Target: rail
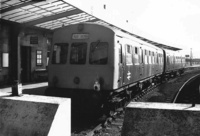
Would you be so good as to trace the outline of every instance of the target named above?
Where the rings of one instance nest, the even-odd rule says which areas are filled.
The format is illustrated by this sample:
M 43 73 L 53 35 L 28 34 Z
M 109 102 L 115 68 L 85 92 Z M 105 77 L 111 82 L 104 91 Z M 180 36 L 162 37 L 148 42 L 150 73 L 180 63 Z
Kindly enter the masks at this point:
M 198 78 L 200 78 L 200 74 L 198 74 L 188 79 L 182 86 L 179 90 L 174 98 L 173 103 L 181 103 L 177 101 L 181 101 L 179 100 L 183 98 L 180 97 L 183 97 L 183 91 L 185 91 L 186 93 L 187 90 L 187 93 L 184 94 L 187 94 L 188 93 L 188 95 L 185 95 L 185 99 L 187 97 L 195 97 L 193 98 L 187 98 L 191 100 L 193 105 L 195 104 L 197 97 L 196 99 L 197 95 L 196 95 L 197 93 L 200 97 L 200 81 L 198 85 L 197 77 Z M 188 92 L 188 88 L 192 90 L 189 92 Z M 194 92 L 197 91 L 199 92 Z

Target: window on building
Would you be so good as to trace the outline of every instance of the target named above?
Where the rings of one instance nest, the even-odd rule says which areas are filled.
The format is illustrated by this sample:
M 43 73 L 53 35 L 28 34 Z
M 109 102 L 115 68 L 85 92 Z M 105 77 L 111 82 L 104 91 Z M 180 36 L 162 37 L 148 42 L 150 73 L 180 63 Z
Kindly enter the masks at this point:
M 37 66 L 41 66 L 42 64 L 42 51 L 41 50 L 37 50 L 36 53 L 36 64 Z

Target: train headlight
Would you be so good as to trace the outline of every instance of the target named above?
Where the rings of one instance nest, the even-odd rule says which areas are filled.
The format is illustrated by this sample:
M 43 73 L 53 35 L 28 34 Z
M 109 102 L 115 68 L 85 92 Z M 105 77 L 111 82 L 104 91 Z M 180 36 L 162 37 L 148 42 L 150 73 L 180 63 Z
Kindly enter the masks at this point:
M 94 86 L 93 87 L 95 91 L 100 91 L 100 85 L 99 81 L 95 81 Z

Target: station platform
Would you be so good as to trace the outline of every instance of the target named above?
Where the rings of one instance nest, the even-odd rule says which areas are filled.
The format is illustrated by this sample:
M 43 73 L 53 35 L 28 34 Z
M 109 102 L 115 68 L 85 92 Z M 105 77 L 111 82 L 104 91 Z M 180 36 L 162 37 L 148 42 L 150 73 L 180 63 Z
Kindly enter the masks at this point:
M 22 94 L 26 94 L 39 95 L 44 95 L 44 92 L 48 85 L 48 82 L 43 82 L 41 83 L 34 83 L 26 84 L 22 84 Z M 7 93 L 11 94 L 12 92 L 12 87 L 10 86 L 8 87 L 0 88 L 0 93 Z

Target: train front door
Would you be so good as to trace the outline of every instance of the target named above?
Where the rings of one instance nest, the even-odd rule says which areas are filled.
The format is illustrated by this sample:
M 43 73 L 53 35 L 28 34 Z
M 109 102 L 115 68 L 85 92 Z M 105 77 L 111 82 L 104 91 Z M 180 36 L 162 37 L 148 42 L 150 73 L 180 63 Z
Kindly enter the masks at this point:
M 144 55 L 142 47 L 140 47 L 139 53 L 140 57 L 140 61 L 139 70 L 139 77 L 142 78 L 144 74 Z
M 27 46 L 21 46 L 21 82 L 24 83 L 30 82 L 31 78 L 31 47 Z
M 125 66 L 124 61 L 124 54 L 123 56 L 124 52 L 123 54 L 124 51 L 122 46 L 123 45 L 119 43 L 119 78 L 118 85 L 119 87 L 123 86 L 124 82 L 124 73 L 125 67 L 124 64 Z

